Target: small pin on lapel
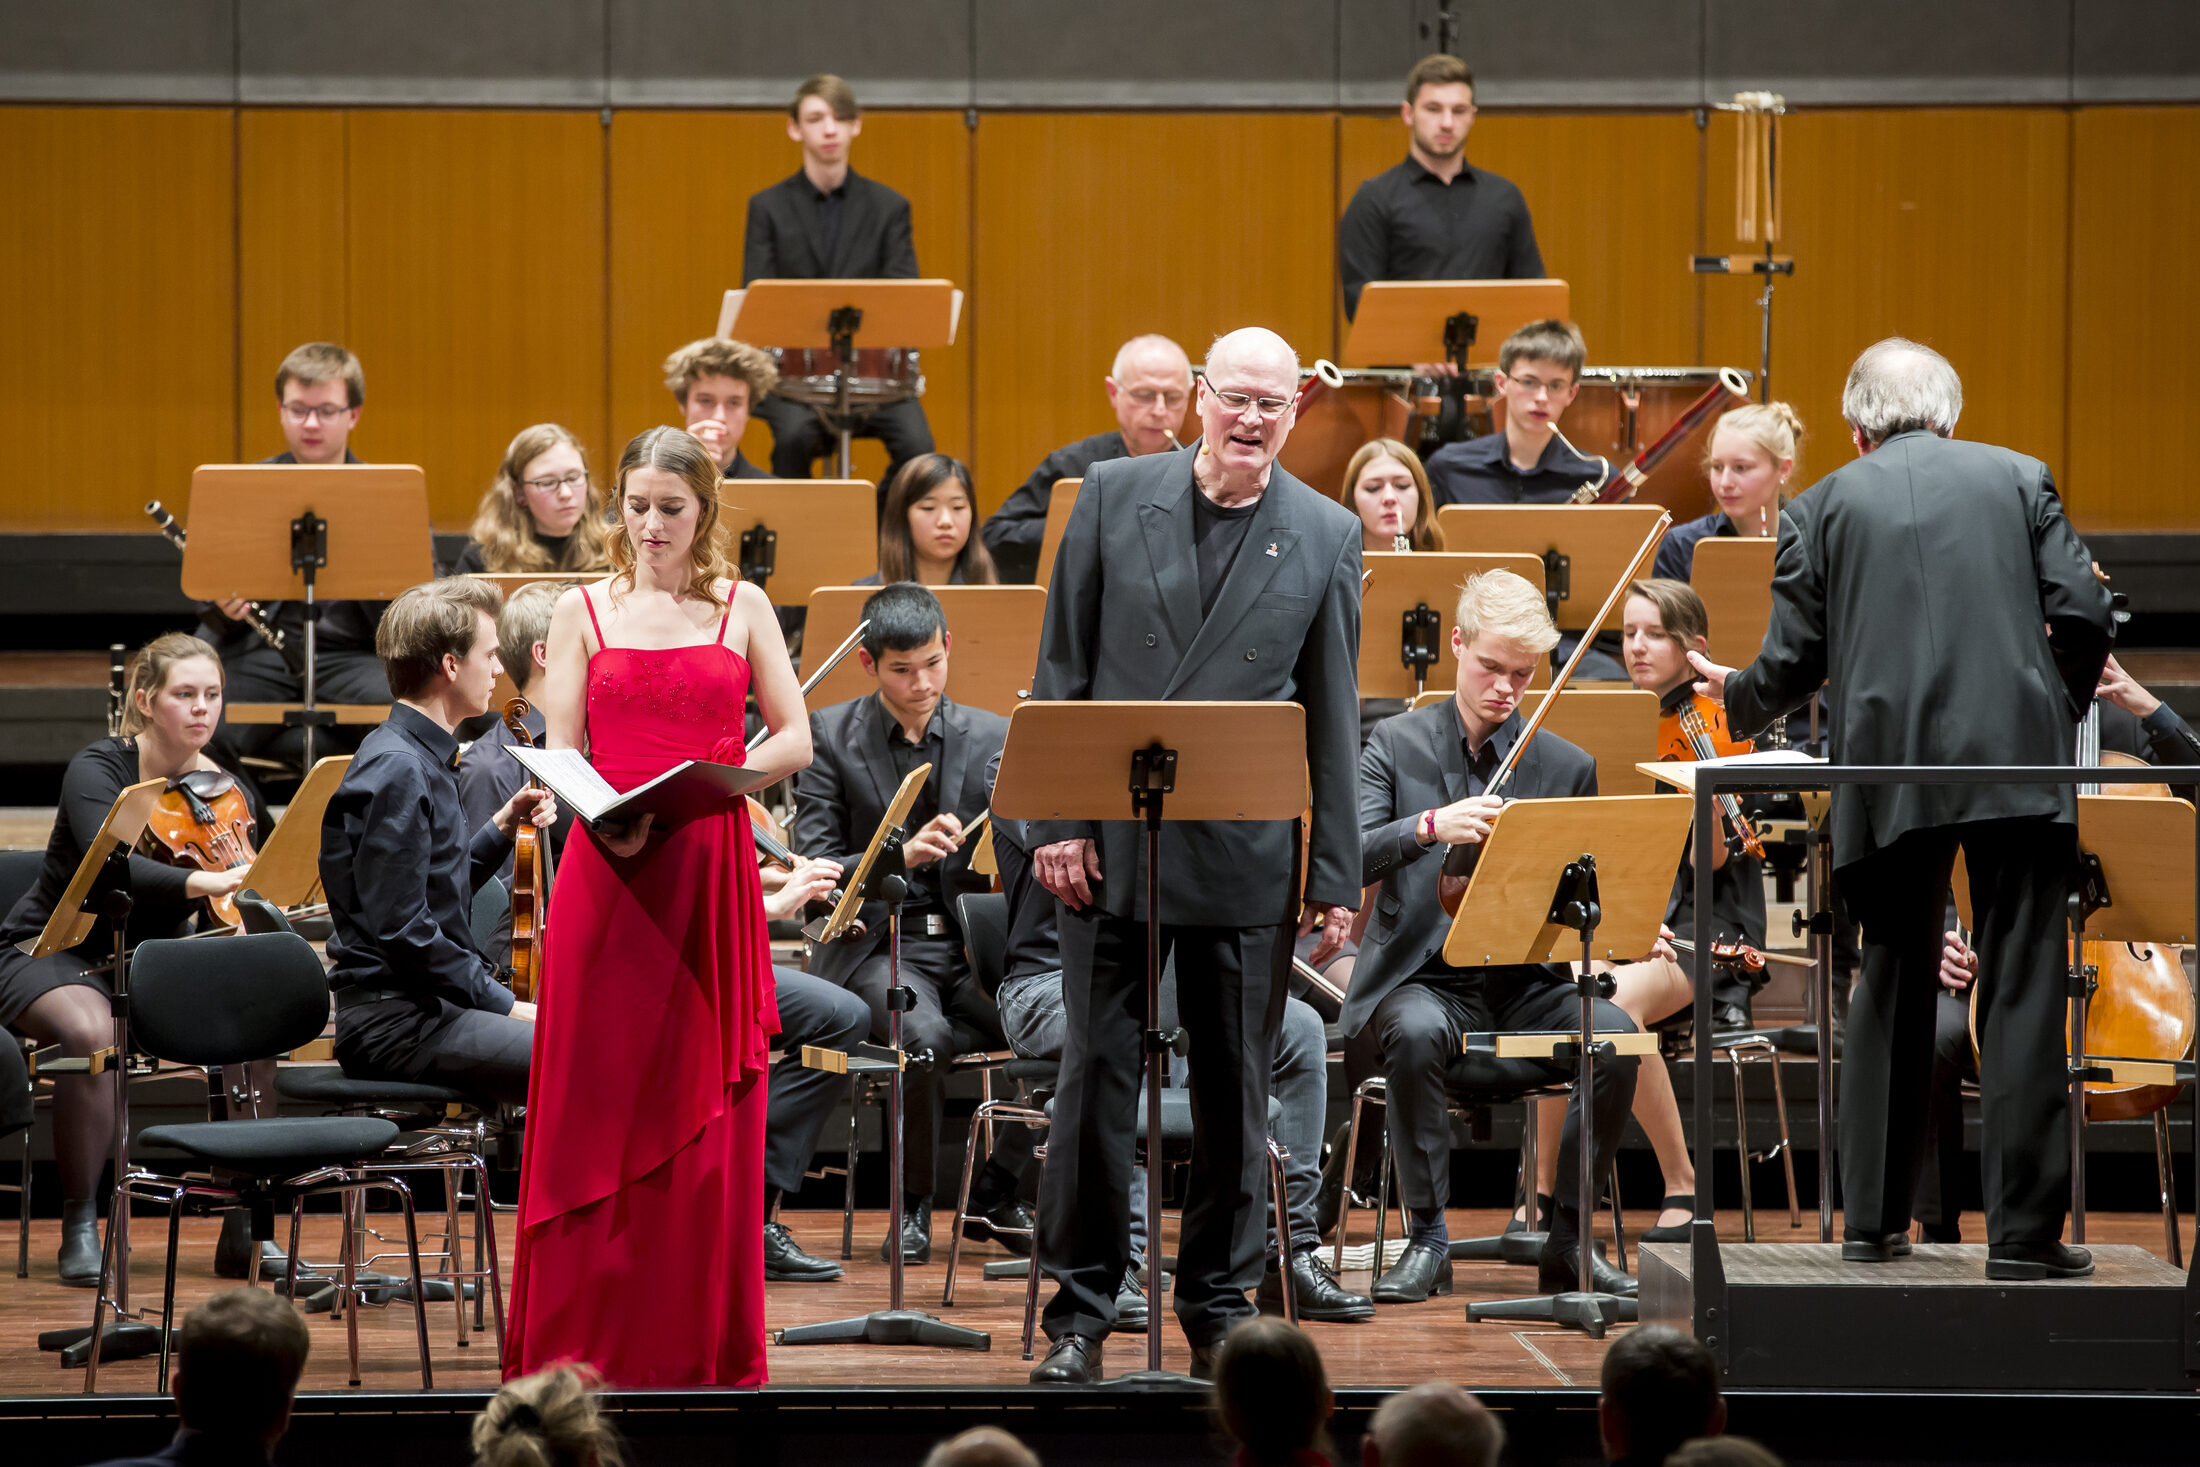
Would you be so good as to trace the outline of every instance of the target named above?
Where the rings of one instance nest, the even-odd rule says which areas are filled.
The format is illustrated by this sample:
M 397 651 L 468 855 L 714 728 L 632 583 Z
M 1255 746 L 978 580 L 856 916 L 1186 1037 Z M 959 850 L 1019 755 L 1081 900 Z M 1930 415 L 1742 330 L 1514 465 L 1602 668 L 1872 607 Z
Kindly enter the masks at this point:
M 1272 558 L 1278 557 L 1279 553 L 1278 544 L 1275 542 L 1270 542 L 1266 548 L 1266 555 Z

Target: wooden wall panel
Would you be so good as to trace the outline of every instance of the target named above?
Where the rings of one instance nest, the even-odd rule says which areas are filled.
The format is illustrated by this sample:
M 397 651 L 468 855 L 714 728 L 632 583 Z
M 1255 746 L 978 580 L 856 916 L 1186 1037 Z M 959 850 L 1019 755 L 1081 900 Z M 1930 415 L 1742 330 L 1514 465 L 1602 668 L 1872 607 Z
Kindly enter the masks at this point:
M 241 455 L 247 461 L 282 452 L 286 448 L 272 381 L 283 357 L 299 344 L 322 339 L 346 344 L 350 327 L 347 228 L 348 138 L 345 115 L 341 111 L 245 109 L 238 119 L 239 362 L 237 368 Z M 377 394 L 385 380 L 365 361 L 369 407 L 362 415 L 362 428 L 379 427 Z
M 2189 436 L 2200 397 L 2200 278 L 2193 269 L 2193 241 L 2200 236 L 2200 108 L 2101 108 L 2077 112 L 2075 123 L 2069 370 L 2069 469 L 2065 491 L 2077 524 L 2088 530 L 2200 530 L 2200 499 L 2188 484 Z
M 0 230 L 0 440 L 8 455 L 5 492 L 0 494 L 0 531 L 143 530 L 142 504 L 152 496 L 181 502 L 194 465 L 235 452 L 235 254 L 233 244 L 233 120 L 227 110 L 0 107 L 0 186 L 8 222 Z
M 426 470 L 432 512 L 439 528 L 464 529 L 511 436 L 532 422 L 560 421 L 593 446 L 606 441 L 604 140 L 596 113 L 357 111 L 347 115 L 350 163 L 346 213 L 350 346 L 362 359 L 371 391 L 354 443 L 362 458 L 419 464 Z
M 650 426 L 678 420 L 658 370 L 669 351 L 714 329 L 723 290 L 740 285 L 746 198 L 795 171 L 800 151 L 786 136 L 784 112 L 629 111 L 616 113 L 611 131 L 611 436 L 597 451 L 608 470 L 628 437 Z M 858 169 L 910 197 L 920 269 L 969 288 L 969 142 L 960 113 L 872 113 L 853 154 Z M 966 313 L 958 346 L 925 352 L 927 414 L 941 451 L 967 457 L 970 441 L 970 316 Z M 759 466 L 769 465 L 770 432 L 754 419 L 743 450 Z M 857 441 L 857 472 L 873 478 L 884 468 L 884 454 L 874 442 Z
M 1592 365 L 1683 366 L 1698 363 L 1698 289 L 1686 263 L 1696 241 L 1698 136 L 1688 113 L 1562 115 L 1514 113 L 1479 117 L 1469 135 L 1468 161 L 1513 181 L 1526 196 L 1546 270 L 1570 283 L 1573 316 L 1583 329 Z M 1335 216 L 1340 217 L 1360 183 L 1400 162 L 1406 155 L 1407 131 L 1393 112 L 1340 118 Z M 1345 328 L 1340 294 L 1336 303 L 1339 341 Z
M 1895 333 L 1923 341 L 1946 354 L 1964 380 L 1966 402 L 1958 434 L 2036 454 L 2060 471 L 2065 457 L 2064 360 L 2067 337 L 2069 117 L 2056 109 L 1805 111 L 1782 120 L 1780 135 L 1785 238 L 1779 247 L 1796 258 L 1796 275 L 1779 285 L 1774 306 L 1773 391 L 1796 407 L 1808 429 L 1801 478 L 1812 482 L 1854 457 L 1838 408 L 1849 363 L 1870 342 Z M 1706 280 L 1706 349 L 1709 360 L 1755 366 L 1760 319 L 1753 282 L 1739 278 Z M 1707 158 L 1707 251 L 1725 251 L 1734 244 L 1734 133 L 1732 114 L 1714 114 Z
M 1055 446 L 1114 426 L 1101 383 L 1122 340 L 1145 331 L 1170 334 L 1197 360 L 1219 331 L 1255 324 L 1278 330 L 1309 360 L 1331 352 L 1330 304 L 1335 295 L 1332 216 L 1333 120 L 1324 114 L 988 114 L 977 132 L 975 261 L 977 486 L 986 509 L 999 504 Z

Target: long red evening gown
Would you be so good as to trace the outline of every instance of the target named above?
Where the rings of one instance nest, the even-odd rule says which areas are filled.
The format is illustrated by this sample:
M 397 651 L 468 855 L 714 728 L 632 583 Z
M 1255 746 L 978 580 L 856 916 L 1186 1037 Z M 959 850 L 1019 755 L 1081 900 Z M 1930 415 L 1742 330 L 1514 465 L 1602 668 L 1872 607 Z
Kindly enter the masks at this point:
M 592 1363 L 614 1387 L 764 1384 L 763 1149 L 769 1039 L 779 1026 L 750 822 L 737 810 L 656 833 L 632 859 L 615 859 L 585 835 L 568 843 L 555 880 L 533 1053 L 520 1194 L 518 1250 L 504 1371 L 509 1378 L 569 1359 Z M 724 643 L 724 619 L 713 642 L 664 650 L 604 646 L 588 663 L 587 722 L 592 762 L 614 788 L 630 789 L 686 758 L 743 763 L 743 713 L 750 666 Z

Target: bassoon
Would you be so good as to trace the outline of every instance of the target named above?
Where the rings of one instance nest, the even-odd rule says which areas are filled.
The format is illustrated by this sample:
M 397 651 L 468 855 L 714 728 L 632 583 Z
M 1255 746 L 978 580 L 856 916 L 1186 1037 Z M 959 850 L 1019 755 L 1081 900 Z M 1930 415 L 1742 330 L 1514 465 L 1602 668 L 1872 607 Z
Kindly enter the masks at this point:
M 1702 425 L 1703 421 L 1730 398 L 1747 402 L 1749 384 L 1735 368 L 1719 368 L 1718 382 L 1681 413 L 1666 432 L 1613 475 L 1598 483 L 1584 485 L 1573 494 L 1573 503 L 1616 503 L 1632 499 L 1663 460 Z

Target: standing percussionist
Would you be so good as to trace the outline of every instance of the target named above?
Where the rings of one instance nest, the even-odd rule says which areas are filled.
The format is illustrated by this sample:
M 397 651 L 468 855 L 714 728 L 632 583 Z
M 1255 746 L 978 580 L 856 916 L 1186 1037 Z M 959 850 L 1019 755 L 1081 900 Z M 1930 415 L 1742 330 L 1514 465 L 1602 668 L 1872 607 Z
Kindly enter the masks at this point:
M 1347 317 L 1355 315 L 1363 287 L 1370 282 L 1540 278 L 1545 274 L 1526 202 L 1516 184 L 1465 162 L 1465 142 L 1475 116 L 1473 73 L 1460 58 L 1438 54 L 1423 58 L 1408 74 L 1401 117 L 1410 134 L 1408 159 L 1359 185 L 1339 225 L 1339 265 Z
M 1254 1312 L 1244 1292 L 1260 1278 L 1267 1104 L 1274 1039 L 1285 1009 L 1294 937 L 1327 916 L 1317 966 L 1338 948 L 1359 893 L 1356 823 L 1360 537 L 1357 517 L 1275 465 L 1293 421 L 1299 361 L 1284 339 L 1249 327 L 1214 342 L 1196 399 L 1204 439 L 1199 449 L 1094 464 L 1082 488 L 1054 565 L 1034 694 L 1041 700 L 1292 700 L 1304 705 L 1313 821 L 1302 912 L 1292 823 L 1170 823 L 1162 833 L 1162 957 L 1175 952 L 1181 1019 L 1189 1035 L 1195 1135 L 1174 1305 L 1202 1373 L 1228 1330 Z M 1088 1383 L 1100 1377 L 1100 1342 L 1112 1325 L 1129 1249 L 1129 1192 L 1147 982 L 1142 833 L 1131 822 L 1036 822 L 1030 828 L 1037 879 L 1061 900 L 1060 943 L 1068 1027 L 1045 1177 L 1039 1255 L 1059 1286 L 1044 1315 L 1052 1346 L 1034 1382 Z
M 848 153 L 863 124 L 852 88 L 841 77 L 822 73 L 803 82 L 790 106 L 788 136 L 802 146 L 802 167 L 793 175 L 749 199 L 742 275 L 744 286 L 760 279 L 915 279 L 918 275 L 909 202 L 893 189 L 852 172 Z M 806 478 L 829 441 L 825 425 L 814 409 L 771 394 L 753 405 L 773 431 L 772 472 L 776 478 Z M 872 408 L 856 435 L 880 439 L 890 460 L 880 486 L 890 483 L 903 463 L 935 448 L 921 402 L 912 398 Z
M 1867 348 L 1850 370 L 1841 403 L 1861 459 L 1838 470 L 1781 511 L 1772 620 L 1757 661 L 1732 672 L 1691 651 L 1703 691 L 1725 698 L 1732 727 L 1746 737 L 1826 686 L 1833 762 L 1872 765 L 2071 765 L 2074 727 L 2104 667 L 2112 634 L 2110 600 L 2067 521 L 2045 464 L 1998 447 L 1953 441 L 1962 386 L 1947 360 L 1917 343 L 1893 337 Z M 1846 1216 L 1843 1258 L 1875 1262 L 1894 1258 L 1904 1247 L 1927 1118 L 1944 901 L 1959 846 L 1968 862 L 1982 980 L 1978 1009 L 1989 1279 L 2015 1280 L 2090 1274 L 2088 1253 L 2059 1242 L 2070 1184 L 2065 1136 L 2064 913 L 2076 841 L 2072 785 L 1839 785 L 1833 805 L 1836 878 L 1864 933 L 1862 979 L 1852 1000 L 1843 1059 L 1840 1148 Z

